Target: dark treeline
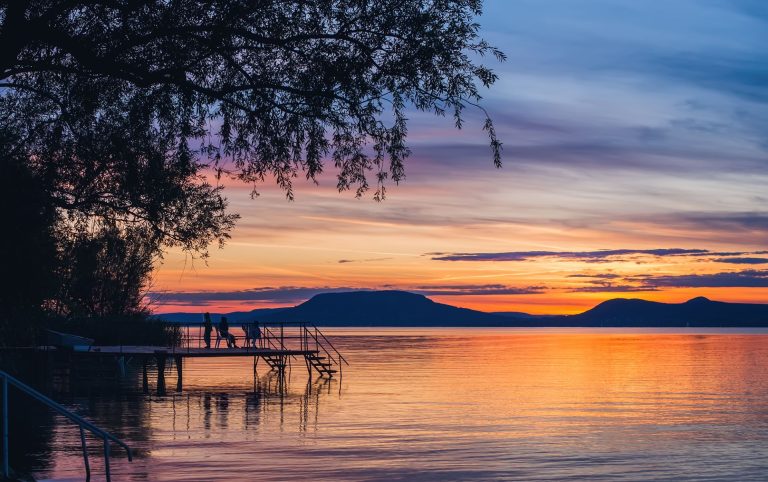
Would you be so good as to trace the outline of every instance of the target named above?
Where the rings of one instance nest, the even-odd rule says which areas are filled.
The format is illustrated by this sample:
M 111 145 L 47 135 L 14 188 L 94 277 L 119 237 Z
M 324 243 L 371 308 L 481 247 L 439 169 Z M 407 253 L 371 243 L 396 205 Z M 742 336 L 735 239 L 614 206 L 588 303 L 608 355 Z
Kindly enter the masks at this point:
M 0 236 L 0 249 L 4 256 L 4 281 L 0 296 L 0 344 L 8 346 L 28 345 L 37 342 L 42 329 L 51 328 L 97 338 L 104 343 L 134 340 L 151 334 L 148 340 L 163 341 L 169 339 L 160 323 L 155 330 L 144 326 L 137 332 L 134 324 L 146 322 L 149 312 L 144 297 L 158 249 L 151 240 L 128 228 L 121 228 L 116 223 L 92 222 L 90 226 L 75 226 L 67 216 L 57 209 L 41 177 L 29 169 L 22 160 L 3 155 L 0 159 L 0 197 L 3 208 L 4 236 Z

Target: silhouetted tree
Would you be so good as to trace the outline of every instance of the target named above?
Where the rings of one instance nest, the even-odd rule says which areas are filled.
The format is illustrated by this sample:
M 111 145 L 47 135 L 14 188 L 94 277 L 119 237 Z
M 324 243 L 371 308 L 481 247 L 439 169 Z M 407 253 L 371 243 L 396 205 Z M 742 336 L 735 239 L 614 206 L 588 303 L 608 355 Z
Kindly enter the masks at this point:
M 61 212 L 66 226 L 83 229 L 97 222 L 139 229 L 160 247 L 180 246 L 189 251 L 203 253 L 211 241 L 224 242 L 237 217 L 227 213 L 221 186 L 212 186 L 201 173 L 201 165 L 190 151 L 180 144 L 177 132 L 160 130 L 154 117 L 146 113 L 147 105 L 138 91 L 130 94 L 103 81 L 81 79 L 59 93 L 63 99 L 56 108 L 51 101 L 24 90 L 0 98 L 0 131 L 16 141 L 8 147 L 15 156 L 25 158 L 27 166 L 41 179 L 54 206 Z M 69 235 L 65 230 L 61 233 L 64 238 Z
M 330 157 L 338 169 L 338 189 L 356 188 L 359 195 L 369 188 L 366 174 L 374 169 L 377 183 L 376 199 L 384 195 L 385 179 L 402 180 L 404 159 L 408 156 L 405 106 L 439 114 L 451 113 L 460 127 L 464 108 L 479 101 L 478 84 L 490 86 L 497 77 L 472 57 L 490 53 L 502 60 L 503 54 L 479 38 L 475 18 L 480 12 L 482 0 L 226 0 L 132 1 L 0 1 L 0 86 L 33 97 L 44 121 L 55 123 L 55 135 L 75 138 L 96 134 L 80 130 L 95 127 L 75 121 L 96 119 L 116 109 L 110 102 L 119 98 L 119 114 L 144 120 L 127 132 L 132 143 L 140 127 L 177 141 L 172 153 L 180 157 L 204 152 L 218 169 L 233 166 L 233 174 L 250 184 L 272 177 L 292 196 L 291 181 L 301 170 L 312 180 L 322 170 L 324 158 Z M 500 145 L 489 117 L 485 122 L 496 165 L 500 164 Z M 29 106 L 18 113 L 29 116 Z
M 0 345 L 30 343 L 34 336 L 34 329 L 40 320 L 45 302 L 54 298 L 57 287 L 55 273 L 58 268 L 55 232 L 57 214 L 40 179 L 29 170 L 23 160 L 10 155 L 5 149 L 6 141 L 0 132 L 0 224 L 2 231 L 0 238 L 0 271 L 2 278 L 0 293 Z M 26 323 L 14 323 L 20 319 Z
M 63 257 L 68 260 L 60 269 L 60 290 L 56 298 L 56 313 L 68 317 L 90 317 L 113 318 L 125 315 L 140 315 L 146 312 L 144 297 L 157 249 L 151 239 L 134 230 L 123 232 L 114 225 L 100 226 L 94 233 L 79 233 L 63 245 L 62 250 Z
M 151 259 L 172 245 L 204 256 L 211 241 L 225 242 L 238 216 L 227 213 L 221 187 L 208 181 L 225 174 L 253 184 L 272 178 L 292 197 L 292 180 L 301 173 L 314 180 L 329 159 L 338 170 L 338 190 L 354 188 L 359 196 L 369 189 L 368 175 L 374 174 L 376 200 L 384 197 L 386 181 L 404 178 L 403 161 L 408 157 L 406 108 L 451 115 L 460 128 L 465 106 L 478 106 L 480 86 L 491 86 L 497 76 L 476 60 L 489 53 L 503 60 L 503 54 L 479 38 L 475 18 L 480 12 L 481 0 L 199 0 L 157 1 L 0 0 L 0 135 L 6 139 L 4 147 L 39 184 L 57 222 L 40 219 L 40 231 L 53 225 L 60 254 L 69 263 L 63 273 L 65 289 L 56 301 L 68 311 L 104 313 L 136 306 L 135 295 L 147 281 Z M 128 286 L 112 269 L 115 253 L 125 254 L 139 266 L 122 301 L 113 295 Z M 494 164 L 500 165 L 501 146 L 489 117 L 483 125 L 489 137 Z M 86 286 L 102 286 L 88 294 Z

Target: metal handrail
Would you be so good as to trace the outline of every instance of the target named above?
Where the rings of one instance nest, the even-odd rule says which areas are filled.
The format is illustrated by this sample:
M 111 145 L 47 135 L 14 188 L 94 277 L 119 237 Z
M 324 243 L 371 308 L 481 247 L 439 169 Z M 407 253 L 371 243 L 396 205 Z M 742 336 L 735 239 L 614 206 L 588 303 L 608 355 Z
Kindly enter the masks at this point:
M 277 336 L 267 327 L 265 326 L 261 328 L 264 335 L 263 339 L 267 342 L 270 347 L 275 350 L 279 350 L 280 348 L 276 346 L 274 342 L 272 340 L 277 338 Z M 283 344 L 281 341 L 281 345 Z
M 2 419 L 3 423 L 2 444 L 3 453 L 2 468 L 2 475 L 7 478 L 11 477 L 8 459 L 9 448 L 8 435 L 8 389 L 10 384 L 24 393 L 44 404 L 79 426 L 81 442 L 86 472 L 86 480 L 90 480 L 90 467 L 85 439 L 84 428 L 103 440 L 103 448 L 105 464 L 106 480 L 111 481 L 109 460 L 110 454 L 110 441 L 122 447 L 126 450 L 128 461 L 132 461 L 132 453 L 130 448 L 123 442 L 114 436 L 103 430 L 51 399 L 0 369 L 0 379 L 2 379 Z
M 258 326 L 261 330 L 261 342 L 264 348 L 280 351 L 287 350 L 297 339 L 301 350 L 310 351 L 310 340 L 314 341 L 315 353 L 323 352 L 332 363 L 341 369 L 342 365 L 350 365 L 346 359 L 326 336 L 312 323 L 304 321 L 265 322 L 249 321 L 245 324 Z M 193 326 L 200 327 L 199 323 L 185 326 L 185 338 L 187 350 L 189 350 L 192 338 L 189 331 Z M 235 335 L 230 330 L 229 334 L 234 340 L 247 339 L 246 336 Z M 250 345 L 242 345 L 247 349 L 251 349 Z M 199 332 L 198 334 L 198 345 L 199 343 Z M 295 327 L 299 331 L 294 331 Z
M 276 323 L 270 324 L 258 324 L 262 332 L 262 339 L 266 341 L 272 349 L 278 350 L 289 348 L 285 341 L 296 340 L 300 340 L 300 345 L 304 345 L 306 335 L 300 332 L 291 334 L 291 333 L 276 334 L 268 327 L 280 326 Z M 199 328 L 201 324 L 191 324 L 183 327 L 182 341 L 180 347 L 170 347 L 171 353 L 176 353 L 177 348 L 189 351 L 192 347 L 193 335 L 189 332 L 194 328 Z M 244 335 L 238 335 L 230 331 L 229 333 L 235 341 L 242 341 L 249 338 Z M 198 344 L 197 348 L 201 348 L 201 338 L 199 332 L 197 338 Z M 255 347 L 243 345 L 240 348 L 250 349 Z M 304 324 L 295 324 L 297 328 L 303 328 Z M 281 343 L 281 346 L 276 345 L 273 340 Z
M 348 366 L 350 366 L 348 362 L 335 347 L 315 325 L 310 323 L 310 324 L 315 330 L 314 336 L 310 331 L 309 333 L 318 343 L 326 352 L 324 344 L 319 342 L 317 335 L 321 337 L 336 354 L 340 360 L 344 362 Z

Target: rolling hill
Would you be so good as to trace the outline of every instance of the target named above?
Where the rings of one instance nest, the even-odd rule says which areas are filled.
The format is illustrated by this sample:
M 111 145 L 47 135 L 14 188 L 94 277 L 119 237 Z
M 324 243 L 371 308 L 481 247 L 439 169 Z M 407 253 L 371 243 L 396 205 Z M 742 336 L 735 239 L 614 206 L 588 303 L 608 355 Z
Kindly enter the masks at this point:
M 422 295 L 401 291 L 357 291 L 353 292 L 319 294 L 296 306 L 287 308 L 259 309 L 247 312 L 226 313 L 231 323 L 235 324 L 247 321 L 305 321 L 324 326 L 439 327 L 481 326 L 486 327 L 750 327 L 768 327 L 768 304 L 745 304 L 720 302 L 701 297 L 682 303 L 664 303 L 635 299 L 614 299 L 603 302 L 589 310 L 576 315 L 533 315 L 517 312 L 488 313 L 435 302 Z M 201 323 L 203 317 L 198 313 L 171 313 L 156 316 L 161 319 L 182 323 Z M 219 314 L 213 314 L 216 320 Z

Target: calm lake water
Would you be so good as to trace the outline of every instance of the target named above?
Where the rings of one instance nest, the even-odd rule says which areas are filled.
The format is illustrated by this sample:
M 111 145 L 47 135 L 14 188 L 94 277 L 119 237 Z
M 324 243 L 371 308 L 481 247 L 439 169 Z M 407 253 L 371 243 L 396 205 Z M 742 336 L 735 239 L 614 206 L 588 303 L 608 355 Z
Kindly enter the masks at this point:
M 168 372 L 168 396 L 144 395 L 139 390 L 56 397 L 121 438 L 137 451 L 132 464 L 116 446 L 112 462 L 113 480 L 192 481 L 296 480 L 301 479 L 353 480 L 765 480 L 768 475 L 768 337 L 760 330 L 725 331 L 601 330 L 430 329 L 426 330 L 336 330 L 327 330 L 336 346 L 351 361 L 341 380 L 308 382 L 304 362 L 295 362 L 285 386 L 260 363 L 258 379 L 254 382 L 250 358 L 191 359 L 185 363 L 185 389 L 173 394 L 175 372 Z M 78 432 L 60 418 L 51 416 L 37 422 L 41 435 L 29 445 L 28 459 L 36 476 L 82 480 L 83 469 Z M 103 476 L 98 443 L 94 440 L 91 460 L 96 481 Z

